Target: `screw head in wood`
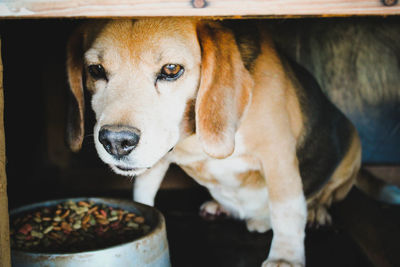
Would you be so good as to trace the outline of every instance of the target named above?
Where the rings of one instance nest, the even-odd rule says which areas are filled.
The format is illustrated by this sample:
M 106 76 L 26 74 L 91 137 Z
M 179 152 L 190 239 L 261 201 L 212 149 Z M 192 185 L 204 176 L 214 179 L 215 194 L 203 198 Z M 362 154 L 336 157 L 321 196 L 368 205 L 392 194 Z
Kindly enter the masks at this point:
M 381 0 L 382 4 L 385 6 L 393 6 L 397 4 L 398 2 L 398 0 Z
M 208 5 L 207 4 L 206 0 L 191 0 L 192 6 L 195 8 L 204 8 Z

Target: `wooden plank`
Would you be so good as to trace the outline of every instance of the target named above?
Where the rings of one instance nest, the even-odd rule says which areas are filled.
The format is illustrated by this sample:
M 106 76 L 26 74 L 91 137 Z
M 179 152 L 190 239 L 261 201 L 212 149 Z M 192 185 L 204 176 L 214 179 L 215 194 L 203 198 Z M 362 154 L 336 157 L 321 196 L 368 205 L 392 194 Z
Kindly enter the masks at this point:
M 6 267 L 11 266 L 10 253 L 9 225 L 8 208 L 7 187 L 5 167 L 6 158 L 5 151 L 5 144 L 4 123 L 3 119 L 4 109 L 3 84 L 3 67 L 0 53 L 0 267 Z M 0 39 L 0 50 L 1 52 L 1 37 Z
M 386 182 L 397 186 L 400 187 L 400 166 L 381 165 L 378 165 L 374 166 L 365 166 L 364 168 L 377 178 L 378 178 Z
M 391 267 L 400 266 L 400 255 L 398 252 L 398 241 L 400 237 L 400 206 L 393 205 L 389 205 L 372 200 L 355 188 L 354 188 L 344 201 L 333 206 L 332 213 L 334 223 L 345 229 L 357 243 L 365 254 L 373 264 L 373 266 L 386 267 Z M 364 179 L 361 175 L 360 179 Z
M 400 14 L 400 4 L 395 0 L 311 0 L 307 1 L 297 0 L 245 0 L 131 0 L 40 0 L 4 0 L 0 2 L 0 17 L 7 18 L 12 18 L 16 17 L 23 18 L 62 17 L 99 17 L 162 16 L 211 16 L 222 17 L 226 16 L 230 17 L 263 16 L 305 16 L 309 15 L 318 16 L 372 15 L 389 15 Z M 382 3 L 385 2 L 393 6 L 387 6 Z

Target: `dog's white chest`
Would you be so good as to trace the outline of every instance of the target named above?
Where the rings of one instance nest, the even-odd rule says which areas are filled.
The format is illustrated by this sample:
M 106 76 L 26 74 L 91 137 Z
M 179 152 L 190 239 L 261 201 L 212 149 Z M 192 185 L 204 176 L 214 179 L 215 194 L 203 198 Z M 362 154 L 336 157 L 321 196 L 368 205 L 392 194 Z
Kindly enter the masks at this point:
M 174 153 L 174 161 L 179 165 L 193 178 L 200 184 L 207 187 L 213 198 L 219 202 L 224 208 L 228 210 L 235 216 L 241 218 L 250 218 L 261 213 L 266 213 L 268 205 L 268 194 L 264 179 L 261 175 L 260 170 L 260 165 L 257 159 L 249 155 L 242 154 L 240 140 L 238 140 L 235 151 L 232 156 L 224 159 L 216 159 L 208 157 L 202 150 L 196 139 L 187 140 L 185 146 L 177 147 Z

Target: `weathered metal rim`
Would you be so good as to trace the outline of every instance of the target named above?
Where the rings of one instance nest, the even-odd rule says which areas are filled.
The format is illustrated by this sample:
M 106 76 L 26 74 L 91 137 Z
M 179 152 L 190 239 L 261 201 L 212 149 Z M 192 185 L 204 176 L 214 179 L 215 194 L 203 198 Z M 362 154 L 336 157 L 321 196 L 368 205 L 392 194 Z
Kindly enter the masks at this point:
M 76 202 L 83 201 L 94 201 L 95 203 L 119 206 L 121 208 L 126 209 L 133 208 L 141 213 L 140 215 L 145 216 L 143 211 L 154 213 L 157 220 L 151 230 L 148 234 L 128 242 L 96 250 L 67 253 L 39 253 L 23 251 L 24 250 L 11 249 L 12 253 L 23 254 L 36 257 L 41 256 L 60 257 L 93 255 L 104 251 L 117 250 L 125 246 L 130 246 L 136 243 L 138 243 L 152 236 L 160 234 L 165 229 L 165 219 L 161 212 L 155 208 L 147 205 L 123 199 L 110 198 L 92 197 L 81 197 L 77 198 L 68 198 L 45 201 L 27 205 L 16 208 L 10 211 L 10 217 L 15 216 L 20 213 L 46 206 L 49 207 L 68 201 L 72 201 Z

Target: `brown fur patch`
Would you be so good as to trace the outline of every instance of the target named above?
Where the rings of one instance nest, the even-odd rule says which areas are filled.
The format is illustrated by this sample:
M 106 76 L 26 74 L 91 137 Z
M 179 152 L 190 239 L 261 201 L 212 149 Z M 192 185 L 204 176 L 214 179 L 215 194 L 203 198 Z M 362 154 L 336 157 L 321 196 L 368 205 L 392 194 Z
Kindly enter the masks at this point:
M 250 170 L 252 171 L 250 171 L 237 175 L 237 177 L 241 182 L 241 187 L 261 188 L 261 187 L 265 186 L 265 180 L 260 171 Z
M 345 198 L 345 197 L 355 183 L 361 164 L 361 145 L 359 137 L 355 129 L 353 129 L 353 138 L 350 146 L 348 151 L 344 157 L 340 164 L 336 169 L 328 183 L 324 187 L 322 190 L 310 199 L 308 201 L 309 205 L 323 205 L 328 207 L 333 203 L 331 202 L 339 201 Z
M 72 151 L 79 151 L 82 145 L 84 134 L 84 112 L 85 108 L 84 103 L 83 80 L 82 81 L 83 64 L 82 29 L 80 28 L 70 38 L 67 45 L 67 70 L 70 87 L 74 99 L 69 107 L 67 131 L 67 140 Z
M 221 135 L 226 127 L 227 118 L 224 115 L 223 106 L 224 96 L 223 91 L 219 89 L 221 85 L 227 84 L 228 83 L 222 80 L 230 77 L 223 77 L 223 72 L 222 75 L 215 75 L 218 71 L 217 66 L 221 64 L 227 64 L 225 57 L 221 52 L 221 50 L 215 47 L 219 40 L 217 38 L 215 31 L 209 27 L 203 26 L 205 27 L 199 27 L 198 34 L 200 41 L 201 39 L 202 55 L 202 75 L 198 99 L 204 99 L 201 103 L 199 100 L 198 111 L 198 125 L 205 137 L 211 136 L 218 139 L 214 142 L 219 142 L 223 136 Z M 209 89 L 216 86 L 216 90 Z M 229 49 L 227 46 L 225 49 Z
M 197 162 L 196 162 L 189 165 L 181 166 L 182 168 L 185 172 L 199 183 L 202 184 L 219 184 L 219 183 L 215 178 L 211 176 L 205 167 L 205 163 L 201 161 Z
M 195 104 L 196 100 L 194 99 L 190 99 L 186 104 L 186 106 L 181 124 L 181 128 L 183 132 L 184 135 L 188 136 L 195 133 L 196 129 L 195 120 Z
M 222 28 L 219 24 L 200 24 L 198 27 L 198 36 L 202 51 L 202 63 L 200 87 L 197 98 L 196 105 L 196 129 L 206 153 L 213 157 L 222 158 L 229 156 L 234 151 L 234 136 L 239 124 L 242 115 L 249 103 L 253 82 L 250 75 L 244 66 L 237 46 L 232 33 L 228 29 Z

